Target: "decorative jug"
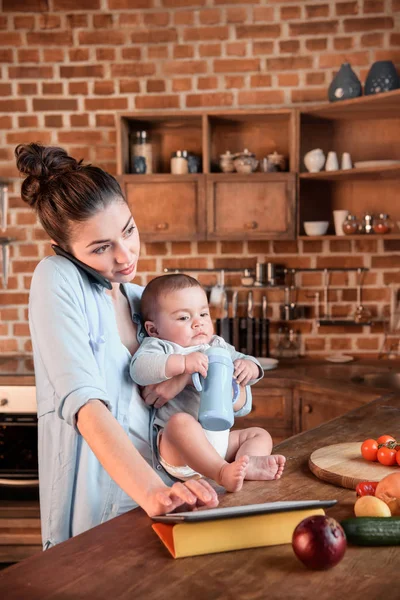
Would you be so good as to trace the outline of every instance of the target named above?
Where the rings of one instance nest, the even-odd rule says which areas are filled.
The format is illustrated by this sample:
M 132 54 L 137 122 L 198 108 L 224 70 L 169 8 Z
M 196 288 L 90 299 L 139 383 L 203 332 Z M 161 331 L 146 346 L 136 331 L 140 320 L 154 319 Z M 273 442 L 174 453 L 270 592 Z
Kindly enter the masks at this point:
M 304 163 L 308 171 L 312 173 L 319 172 L 324 165 L 325 161 L 325 156 L 322 149 L 318 148 L 310 151 L 304 155 Z

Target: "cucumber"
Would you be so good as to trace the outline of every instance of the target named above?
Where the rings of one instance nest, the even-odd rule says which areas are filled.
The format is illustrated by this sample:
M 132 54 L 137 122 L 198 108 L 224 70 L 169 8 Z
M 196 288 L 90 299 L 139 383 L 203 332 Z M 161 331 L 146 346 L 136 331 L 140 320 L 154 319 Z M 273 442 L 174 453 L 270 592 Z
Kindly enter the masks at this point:
M 357 517 L 343 520 L 341 524 L 345 532 L 348 541 L 356 545 L 369 546 L 389 546 L 400 545 L 400 517 Z

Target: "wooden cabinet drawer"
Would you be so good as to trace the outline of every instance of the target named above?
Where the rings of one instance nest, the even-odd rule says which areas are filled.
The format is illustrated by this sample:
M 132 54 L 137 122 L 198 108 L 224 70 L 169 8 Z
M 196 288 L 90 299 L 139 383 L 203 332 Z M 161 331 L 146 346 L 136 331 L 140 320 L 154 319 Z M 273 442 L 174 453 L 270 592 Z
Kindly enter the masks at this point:
M 131 209 L 139 230 L 141 238 L 145 241 L 189 240 L 204 239 L 206 218 L 205 213 L 204 186 L 204 178 L 196 175 L 185 175 L 173 177 L 160 175 L 152 176 L 149 180 L 147 175 L 123 176 L 123 184 L 125 195 Z
M 267 429 L 271 434 L 273 438 L 278 437 L 283 439 L 292 435 L 292 390 L 283 388 L 266 388 L 254 386 L 252 387 L 253 405 L 251 413 L 245 417 L 236 419 L 234 427 L 238 429 L 253 426 L 258 426 Z
M 322 392 L 315 392 L 296 390 L 294 404 L 298 417 L 298 421 L 295 425 L 295 431 L 299 432 L 308 430 L 318 426 L 330 420 L 340 416 L 357 407 L 362 403 L 356 400 L 354 401 L 342 395 L 331 394 Z
M 223 175 L 207 175 L 207 238 L 214 239 L 295 239 L 295 175 L 290 173 L 272 173 L 266 174 L 254 173 L 249 175 L 234 174 L 229 176 Z

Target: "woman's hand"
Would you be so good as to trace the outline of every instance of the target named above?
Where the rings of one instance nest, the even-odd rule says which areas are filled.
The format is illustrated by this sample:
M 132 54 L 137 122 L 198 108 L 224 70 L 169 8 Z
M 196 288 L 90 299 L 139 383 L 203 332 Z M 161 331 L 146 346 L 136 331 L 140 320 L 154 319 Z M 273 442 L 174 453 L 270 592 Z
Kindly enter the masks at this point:
M 146 501 L 143 507 L 150 517 L 163 514 L 170 513 L 179 507 L 183 510 L 195 510 L 200 507 L 215 508 L 219 502 L 217 494 L 208 482 L 204 479 L 192 479 L 183 483 L 177 482 L 170 488 L 166 486 L 154 489 L 150 492 Z
M 191 374 L 182 374 L 160 383 L 146 386 L 142 388 L 141 393 L 142 397 L 147 405 L 154 406 L 155 408 L 159 408 L 178 395 L 187 385 L 191 383 Z

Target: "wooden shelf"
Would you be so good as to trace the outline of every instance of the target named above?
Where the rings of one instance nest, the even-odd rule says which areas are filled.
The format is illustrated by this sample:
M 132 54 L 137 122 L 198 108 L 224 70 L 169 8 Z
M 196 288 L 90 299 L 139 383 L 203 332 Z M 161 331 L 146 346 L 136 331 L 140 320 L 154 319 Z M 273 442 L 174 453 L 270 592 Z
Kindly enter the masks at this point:
M 367 178 L 385 178 L 400 177 L 400 164 L 398 165 L 394 165 L 382 167 L 355 168 L 348 170 L 326 171 L 322 171 L 315 173 L 300 173 L 300 179 L 315 180 L 343 180 L 358 179 L 362 177 Z
M 320 236 L 310 236 L 302 234 L 298 236 L 298 240 L 351 240 L 374 239 L 378 240 L 381 239 L 385 239 L 400 240 L 400 232 L 395 233 L 385 234 L 362 234 L 346 235 L 340 236 L 332 234 L 328 234 Z
M 367 321 L 359 322 L 349 319 L 320 319 L 316 322 L 321 326 L 373 326 L 376 324 L 381 324 L 387 321 L 376 319 L 371 319 Z
M 304 106 L 300 109 L 303 115 L 308 115 L 325 119 L 364 119 L 368 118 L 375 119 L 379 119 L 392 118 L 400 116 L 400 89 L 373 95 L 363 96 L 358 98 L 330 103 L 329 102 L 315 106 Z

